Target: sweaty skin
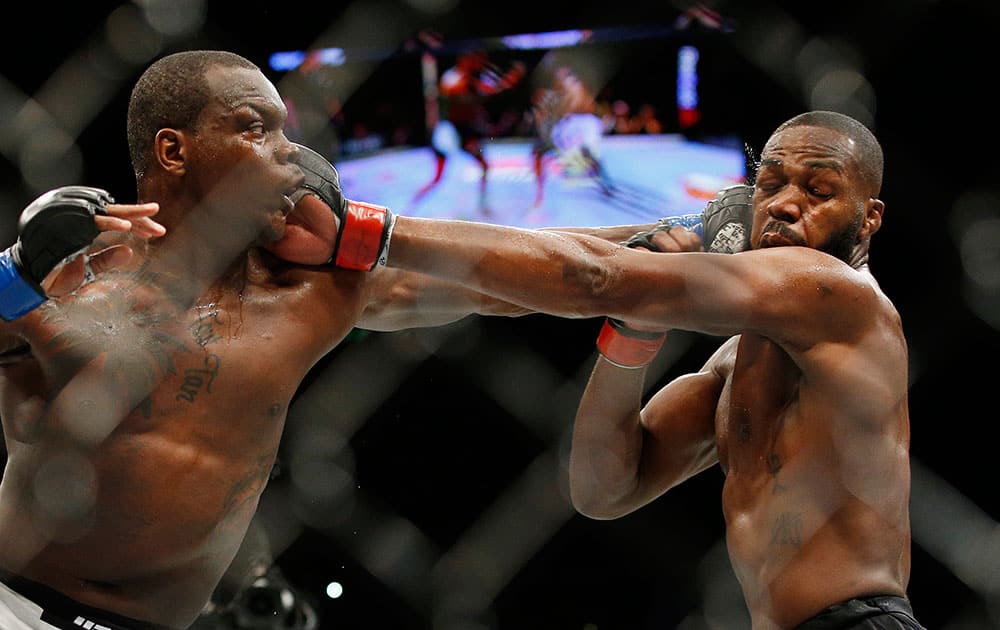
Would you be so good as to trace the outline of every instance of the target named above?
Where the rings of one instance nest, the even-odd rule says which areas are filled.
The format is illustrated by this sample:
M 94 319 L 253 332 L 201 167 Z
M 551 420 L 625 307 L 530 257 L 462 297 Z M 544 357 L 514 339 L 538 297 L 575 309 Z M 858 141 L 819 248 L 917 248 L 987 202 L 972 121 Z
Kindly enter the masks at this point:
M 520 232 L 480 226 L 475 229 L 407 217 L 397 220 L 389 263 L 451 278 L 457 269 L 470 270 L 468 286 L 531 309 L 567 317 L 611 316 L 648 330 L 685 329 L 729 338 L 700 371 L 671 381 L 641 409 L 645 370 L 625 370 L 599 358 L 577 414 L 569 469 L 572 499 L 578 510 L 595 518 L 617 518 L 650 502 L 669 489 L 718 462 L 726 475 L 722 499 L 729 553 L 756 630 L 791 628 L 828 606 L 853 597 L 881 594 L 905 595 L 910 569 L 907 349 L 899 315 L 867 268 L 869 238 L 880 226 L 884 205 L 860 175 L 852 141 L 835 130 L 801 125 L 776 133 L 764 149 L 755 187 L 752 250 L 736 254 L 658 253 L 621 248 L 584 236 Z M 428 246 L 448 237 L 454 246 L 427 257 Z
M 293 210 L 287 198 L 302 180 L 295 147 L 282 133 L 287 111 L 276 89 L 258 70 L 212 65 L 206 73 L 214 96 L 200 116 L 198 129 L 162 129 L 157 135 L 152 162 L 139 186 L 140 200 L 159 202 L 158 219 L 167 235 L 144 242 L 123 238 L 133 251 L 127 265 L 0 328 L 0 348 L 30 345 L 30 357 L 0 367 L 0 410 L 9 460 L 0 485 L 0 568 L 54 588 L 79 602 L 132 618 L 183 629 L 194 622 L 237 551 L 272 470 L 291 399 L 310 368 L 356 327 L 387 331 L 447 323 L 470 314 L 523 315 L 530 310 L 424 275 L 384 267 L 368 274 L 321 265 L 331 256 L 336 227 L 332 213 L 309 197 Z M 648 225 L 579 230 L 619 241 Z

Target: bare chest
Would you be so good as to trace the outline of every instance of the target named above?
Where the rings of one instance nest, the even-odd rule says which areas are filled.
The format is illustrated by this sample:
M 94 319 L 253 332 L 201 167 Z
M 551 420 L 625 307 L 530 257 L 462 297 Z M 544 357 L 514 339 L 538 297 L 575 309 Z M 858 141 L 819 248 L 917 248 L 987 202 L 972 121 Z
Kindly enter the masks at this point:
M 767 339 L 745 334 L 741 339 L 731 372 L 721 398 L 716 421 L 720 462 L 727 475 L 758 476 L 766 479 L 777 474 L 787 458 L 788 440 L 793 438 L 796 430 L 799 388 L 801 372 L 781 348 Z

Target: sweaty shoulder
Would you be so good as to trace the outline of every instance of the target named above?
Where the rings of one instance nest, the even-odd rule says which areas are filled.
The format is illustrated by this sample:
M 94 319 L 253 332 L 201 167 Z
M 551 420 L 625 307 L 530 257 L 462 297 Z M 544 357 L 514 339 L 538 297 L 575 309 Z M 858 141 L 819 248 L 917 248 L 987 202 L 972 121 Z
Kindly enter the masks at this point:
M 887 317 L 897 317 L 894 309 L 865 265 L 855 268 L 840 260 L 824 253 L 804 247 L 778 247 L 746 252 L 733 256 L 741 262 L 741 272 L 749 291 L 747 307 L 753 310 L 755 322 L 747 328 L 781 343 L 801 348 L 810 346 L 817 341 L 850 342 L 872 326 Z

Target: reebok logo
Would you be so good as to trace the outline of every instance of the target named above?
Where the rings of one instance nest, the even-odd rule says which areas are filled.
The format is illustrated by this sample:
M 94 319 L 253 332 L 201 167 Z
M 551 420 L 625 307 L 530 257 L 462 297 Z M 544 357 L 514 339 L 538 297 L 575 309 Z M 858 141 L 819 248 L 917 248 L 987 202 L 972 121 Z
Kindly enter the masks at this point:
M 99 624 L 78 615 L 74 620 L 74 624 L 86 630 L 114 630 L 106 625 Z

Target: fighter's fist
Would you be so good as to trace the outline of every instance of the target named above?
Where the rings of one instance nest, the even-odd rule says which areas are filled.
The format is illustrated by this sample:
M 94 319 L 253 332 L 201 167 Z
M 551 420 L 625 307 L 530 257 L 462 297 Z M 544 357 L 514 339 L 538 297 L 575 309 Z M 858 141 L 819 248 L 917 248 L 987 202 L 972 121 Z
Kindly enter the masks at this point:
M 289 261 L 305 264 L 319 264 L 332 263 L 339 267 L 369 271 L 378 263 L 384 264 L 394 216 L 386 207 L 349 200 L 343 195 L 337 170 L 327 159 L 308 147 L 298 144 L 298 164 L 305 175 L 301 187 L 291 196 L 295 207 L 287 219 L 286 237 L 268 247 L 270 251 Z
M 702 240 L 698 233 L 685 224 L 662 218 L 652 229 L 637 233 L 621 244 L 631 248 L 638 248 L 656 252 L 669 252 L 702 251 Z
M 102 189 L 83 186 L 66 186 L 45 193 L 28 205 L 21 213 L 18 224 L 19 237 L 14 245 L 0 253 L 0 317 L 8 321 L 21 317 L 40 305 L 51 295 L 61 295 L 76 289 L 85 279 L 85 262 L 80 255 L 102 231 L 131 231 L 143 238 L 164 235 L 165 229 L 150 218 L 159 208 L 156 203 L 130 205 L 116 204 L 110 195 Z M 99 270 L 122 263 L 131 253 L 127 246 L 119 244 L 94 255 L 94 270 Z
M 67 186 L 46 192 L 28 205 L 21 213 L 18 224 L 19 238 L 9 250 L 14 265 L 22 277 L 29 281 L 40 295 L 44 297 L 40 284 L 47 274 L 62 260 L 78 253 L 91 244 L 100 232 L 94 216 L 107 214 L 106 206 L 115 202 L 105 190 L 83 186 Z
M 721 189 L 714 199 L 708 203 L 702 213 L 703 236 L 706 252 L 736 253 L 748 249 L 753 216 L 753 186 L 739 184 Z
M 41 282 L 61 262 L 80 253 L 93 242 L 102 229 L 97 219 L 108 214 L 107 207 L 114 202 L 110 195 L 102 189 L 83 186 L 66 186 L 46 192 L 28 205 L 21 213 L 18 224 L 18 239 L 11 247 L 0 253 L 0 317 L 8 321 L 19 318 L 42 304 L 48 298 Z

